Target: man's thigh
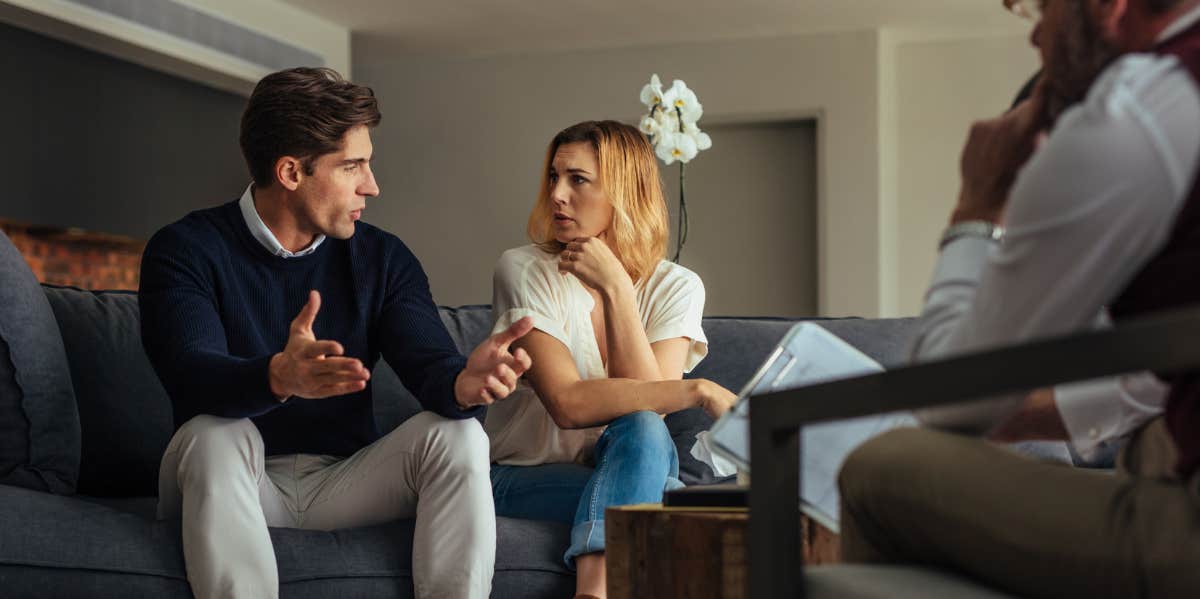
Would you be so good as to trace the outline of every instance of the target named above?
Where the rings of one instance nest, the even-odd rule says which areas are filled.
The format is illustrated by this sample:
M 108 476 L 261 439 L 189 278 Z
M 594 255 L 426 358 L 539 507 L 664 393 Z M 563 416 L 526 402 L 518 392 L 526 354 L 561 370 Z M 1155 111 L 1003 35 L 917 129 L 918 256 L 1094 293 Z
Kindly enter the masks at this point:
M 1138 596 L 1149 592 L 1158 597 L 1172 588 L 1159 585 L 1196 585 L 1196 573 L 1185 573 L 1171 563 L 1200 563 L 1200 519 L 1192 498 L 1181 485 L 1034 461 L 983 441 L 947 433 L 917 429 L 900 429 L 866 443 L 849 458 L 842 474 L 844 550 L 847 558 L 926 563 L 958 569 L 991 584 L 1034 596 Z M 1175 556 L 1164 562 L 1167 552 Z
M 415 518 L 423 464 L 432 434 L 444 434 L 446 427 L 435 433 L 432 428 L 446 424 L 447 420 L 430 412 L 420 412 L 375 442 L 343 460 L 337 461 L 312 473 L 301 476 L 298 482 L 299 496 L 297 500 L 301 528 L 327 530 L 376 524 L 400 518 Z M 443 443 L 454 443 L 443 439 Z
M 208 502 L 241 501 L 246 499 L 229 492 L 209 493 L 204 487 L 224 487 L 226 492 L 229 480 L 234 477 L 252 478 L 258 489 L 258 501 L 262 508 L 267 526 L 295 526 L 295 519 L 278 488 L 265 473 L 265 460 L 262 440 L 254 424 L 248 419 L 233 419 L 202 415 L 190 420 L 175 432 L 160 462 L 158 513 L 159 519 L 179 518 L 182 514 L 184 491 L 206 494 Z M 180 476 L 185 470 L 190 483 L 198 486 L 186 490 Z

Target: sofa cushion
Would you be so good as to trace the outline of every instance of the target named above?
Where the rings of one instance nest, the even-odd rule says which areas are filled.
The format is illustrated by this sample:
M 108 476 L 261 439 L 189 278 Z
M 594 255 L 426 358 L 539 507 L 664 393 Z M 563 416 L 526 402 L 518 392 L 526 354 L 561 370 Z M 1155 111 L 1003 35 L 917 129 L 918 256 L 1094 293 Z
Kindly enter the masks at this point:
M 152 516 L 154 499 L 89 499 L 54 496 L 0 485 L 0 530 L 4 531 L 0 549 L 0 580 L 5 596 L 88 597 L 190 597 L 184 570 L 179 520 L 155 521 Z M 272 528 L 270 533 L 278 563 L 282 597 L 412 597 L 411 574 L 412 520 L 399 520 L 380 525 L 331 531 Z M 495 597 L 569 597 L 574 589 L 574 577 L 562 564 L 561 556 L 569 542 L 569 526 L 564 523 L 497 518 L 496 574 L 493 583 Z
M 73 493 L 77 482 L 80 456 L 80 425 L 70 378 L 64 375 L 67 371 L 67 359 L 56 321 L 38 282 L 22 256 L 5 235 L 0 232 L 0 483 L 59 493 Z
M 74 288 L 44 285 L 44 291 L 62 333 L 81 422 L 82 451 L 78 490 L 82 494 L 104 496 L 156 495 L 159 462 L 173 432 L 172 406 L 143 349 L 136 293 L 124 291 L 87 291 Z
M 491 331 L 491 305 L 467 305 L 455 308 L 447 307 L 440 307 L 441 316 L 446 327 L 461 352 L 466 355 L 489 336 Z
M 703 378 L 711 380 L 737 394 L 795 321 L 789 319 L 710 317 L 703 320 L 703 327 L 709 342 L 709 355 L 685 378 Z M 686 484 L 709 484 L 730 479 L 716 477 L 708 466 L 692 457 L 690 452 L 697 434 L 710 429 L 714 420 L 700 408 L 693 408 L 668 415 L 665 420 L 675 442 L 680 463 L 680 480 Z

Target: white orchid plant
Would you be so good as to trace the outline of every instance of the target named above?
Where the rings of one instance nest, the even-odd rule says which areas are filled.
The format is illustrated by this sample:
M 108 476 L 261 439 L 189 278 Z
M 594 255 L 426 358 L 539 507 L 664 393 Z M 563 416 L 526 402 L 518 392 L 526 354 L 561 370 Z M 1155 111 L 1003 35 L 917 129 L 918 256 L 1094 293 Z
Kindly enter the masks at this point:
M 643 88 L 640 95 L 641 102 L 650 110 L 641 121 L 639 128 L 649 136 L 658 157 L 667 165 L 676 162 L 687 163 L 701 151 L 710 148 L 712 144 L 709 135 L 701 131 L 697 124 L 703 113 L 703 108 L 694 92 L 681 80 L 676 79 L 665 92 L 656 73 Z
M 679 161 L 680 195 L 679 223 L 676 252 L 673 261 L 678 262 L 687 236 L 687 214 L 684 196 L 684 165 L 697 156 L 698 152 L 710 148 L 712 144 L 711 138 L 699 128 L 697 124 L 703 113 L 703 108 L 694 92 L 681 80 L 676 79 L 668 89 L 664 90 L 658 75 L 653 74 L 649 83 L 641 89 L 640 101 L 648 108 L 648 112 L 639 122 L 639 129 L 648 136 L 658 158 L 668 165 Z

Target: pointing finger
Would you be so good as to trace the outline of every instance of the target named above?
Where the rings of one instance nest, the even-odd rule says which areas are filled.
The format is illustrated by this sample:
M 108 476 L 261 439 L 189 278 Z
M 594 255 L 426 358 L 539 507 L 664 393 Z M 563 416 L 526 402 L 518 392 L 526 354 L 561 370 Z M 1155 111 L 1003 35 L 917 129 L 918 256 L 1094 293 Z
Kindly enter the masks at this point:
M 517 321 L 505 330 L 498 333 L 492 337 L 492 342 L 495 343 L 500 351 L 507 351 L 508 346 L 513 342 L 528 334 L 533 328 L 533 321 L 531 317 L 527 316 Z

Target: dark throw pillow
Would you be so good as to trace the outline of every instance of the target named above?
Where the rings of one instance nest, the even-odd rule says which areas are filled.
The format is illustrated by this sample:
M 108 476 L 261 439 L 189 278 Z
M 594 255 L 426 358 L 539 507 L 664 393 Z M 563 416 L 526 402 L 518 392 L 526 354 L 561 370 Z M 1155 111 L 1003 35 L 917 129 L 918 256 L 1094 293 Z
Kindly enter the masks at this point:
M 60 494 L 74 494 L 78 477 L 80 457 L 80 425 L 65 350 L 54 315 L 39 283 L 21 255 L 5 235 L 0 232 L 0 483 Z
M 78 493 L 93 496 L 152 496 L 157 494 L 157 482 L 160 460 L 174 431 L 172 405 L 145 353 L 141 340 L 137 294 L 129 291 L 92 291 L 46 285 L 44 291 L 58 322 L 69 363 L 81 424 L 81 459 L 78 486 Z

